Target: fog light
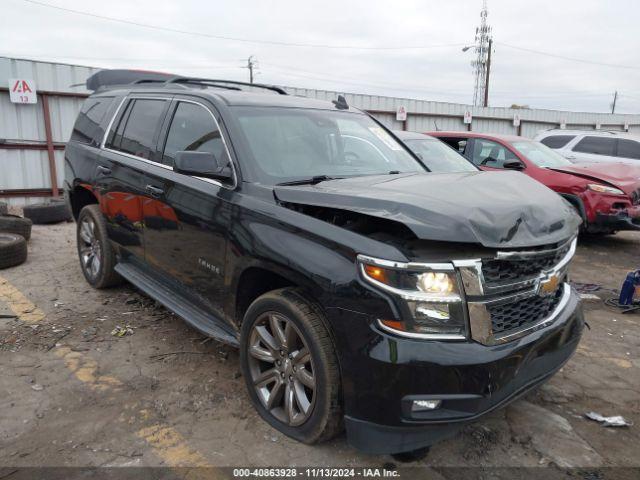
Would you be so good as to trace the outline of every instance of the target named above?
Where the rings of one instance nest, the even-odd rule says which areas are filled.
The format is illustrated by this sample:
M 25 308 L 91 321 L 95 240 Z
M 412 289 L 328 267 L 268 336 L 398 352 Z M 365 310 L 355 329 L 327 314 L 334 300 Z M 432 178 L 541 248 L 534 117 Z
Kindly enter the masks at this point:
M 415 412 L 430 410 L 433 410 L 439 408 L 441 404 L 441 400 L 414 400 L 412 404 L 412 411 Z

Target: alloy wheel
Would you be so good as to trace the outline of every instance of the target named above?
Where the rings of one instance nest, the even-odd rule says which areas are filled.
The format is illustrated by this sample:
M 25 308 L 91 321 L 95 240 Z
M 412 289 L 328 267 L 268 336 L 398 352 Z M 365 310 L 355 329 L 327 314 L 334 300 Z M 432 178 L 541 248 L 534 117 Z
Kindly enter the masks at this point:
M 83 269 L 88 276 L 93 279 L 97 277 L 99 273 L 102 260 L 102 250 L 100 242 L 96 234 L 96 229 L 95 222 L 90 218 L 84 218 L 81 222 L 79 228 L 79 234 L 81 241 L 79 250 L 81 263 Z
M 250 332 L 247 355 L 252 384 L 259 399 L 268 412 L 280 421 L 290 426 L 300 426 L 311 416 L 315 402 L 316 380 L 311 355 L 306 341 L 300 331 L 292 321 L 282 314 L 275 312 L 265 312 L 257 319 Z

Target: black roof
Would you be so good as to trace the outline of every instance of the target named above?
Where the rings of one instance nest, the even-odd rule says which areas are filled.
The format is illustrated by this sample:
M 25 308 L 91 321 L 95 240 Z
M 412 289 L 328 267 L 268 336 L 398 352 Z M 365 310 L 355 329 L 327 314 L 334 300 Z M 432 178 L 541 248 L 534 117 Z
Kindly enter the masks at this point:
M 144 93 L 184 93 L 187 89 L 191 94 L 196 93 L 202 96 L 208 96 L 233 106 L 295 107 L 300 108 L 333 110 L 337 108 L 335 103 L 287 94 L 285 90 L 278 86 L 261 84 L 253 84 L 231 80 L 184 77 L 162 72 L 154 72 L 138 70 L 101 70 L 88 78 L 86 82 L 87 88 L 98 94 L 108 93 L 109 94 L 119 93 L 126 94 L 132 91 Z M 349 111 L 360 111 L 349 107 Z

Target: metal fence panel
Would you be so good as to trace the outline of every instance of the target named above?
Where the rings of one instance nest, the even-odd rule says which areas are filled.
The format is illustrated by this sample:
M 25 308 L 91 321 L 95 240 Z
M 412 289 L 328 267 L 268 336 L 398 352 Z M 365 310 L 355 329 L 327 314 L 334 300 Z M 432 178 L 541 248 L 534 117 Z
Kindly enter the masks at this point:
M 622 130 L 627 123 L 630 133 L 640 134 L 640 115 L 631 115 L 490 107 L 484 108 L 452 103 L 292 87 L 283 87 L 291 94 L 331 101 L 343 93 L 348 103 L 360 109 L 369 111 L 385 125 L 394 130 L 405 128 L 412 131 L 455 130 L 464 131 L 469 127 L 462 122 L 465 111 L 471 111 L 473 118 L 471 127 L 473 131 L 509 134 L 520 134 L 526 137 L 533 137 L 541 131 L 557 127 L 564 122 L 569 129 L 594 130 L 598 123 L 602 129 Z M 91 67 L 16 59 L 0 57 L 0 94 L 0 140 L 45 142 L 46 138 L 41 100 L 35 105 L 18 105 L 10 103 L 7 90 L 9 78 L 28 78 L 33 79 L 39 91 L 59 92 L 64 94 L 85 93 L 84 83 L 87 77 L 98 70 Z M 0 148 L 0 189 L 41 189 L 50 188 L 50 176 L 47 150 L 13 150 Z M 51 95 L 48 100 L 50 112 L 53 142 L 62 143 L 68 140 L 83 99 L 71 96 Z M 62 185 L 64 173 L 62 150 L 55 150 L 58 185 Z M 408 117 L 406 122 L 396 121 L 396 111 L 400 105 L 407 109 Z M 513 127 L 514 115 L 521 117 L 521 127 Z M 25 199 L 11 199 L 12 203 L 26 203 Z

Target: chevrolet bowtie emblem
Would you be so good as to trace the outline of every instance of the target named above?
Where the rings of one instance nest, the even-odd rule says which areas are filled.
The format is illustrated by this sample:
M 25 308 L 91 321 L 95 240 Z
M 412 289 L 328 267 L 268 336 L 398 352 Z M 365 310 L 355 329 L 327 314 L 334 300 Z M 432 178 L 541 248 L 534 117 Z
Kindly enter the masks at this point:
M 560 281 L 557 275 L 554 275 L 543 281 L 542 280 L 539 286 L 538 295 L 543 296 L 547 296 L 553 294 L 557 289 Z

